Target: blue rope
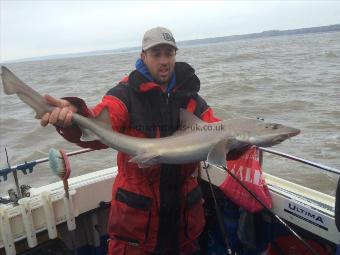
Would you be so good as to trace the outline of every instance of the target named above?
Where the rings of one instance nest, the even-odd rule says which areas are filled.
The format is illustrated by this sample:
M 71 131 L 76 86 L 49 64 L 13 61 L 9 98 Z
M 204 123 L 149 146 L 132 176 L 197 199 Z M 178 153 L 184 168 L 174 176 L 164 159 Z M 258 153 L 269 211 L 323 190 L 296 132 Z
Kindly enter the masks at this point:
M 7 176 L 8 174 L 13 172 L 13 170 L 19 170 L 23 172 L 23 174 L 27 175 L 27 169 L 29 173 L 32 173 L 33 171 L 34 166 L 37 164 L 36 161 L 31 161 L 29 162 L 25 161 L 25 163 L 18 165 L 14 167 L 9 168 L 9 167 L 1 169 L 0 170 L 0 176 L 4 177 L 3 178 L 3 181 L 7 181 Z M 1 183 L 1 178 L 0 181 Z

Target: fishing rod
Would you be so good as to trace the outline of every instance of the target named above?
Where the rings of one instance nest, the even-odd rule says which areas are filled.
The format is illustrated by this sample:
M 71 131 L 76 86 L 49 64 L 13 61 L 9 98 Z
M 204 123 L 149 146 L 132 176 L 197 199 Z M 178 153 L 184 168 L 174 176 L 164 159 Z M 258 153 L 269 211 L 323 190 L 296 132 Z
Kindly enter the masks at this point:
M 18 179 L 17 175 L 17 171 L 16 169 L 12 169 L 14 170 L 12 171 L 14 179 L 17 192 L 18 198 L 18 199 L 22 198 L 22 194 L 20 188 Z M 5 150 L 7 163 L 8 168 L 11 168 L 9 161 L 8 152 L 7 153 L 7 149 L 5 146 Z
M 220 209 L 218 206 L 217 201 L 210 177 L 207 164 L 205 161 L 203 161 L 204 165 L 203 169 L 205 169 L 209 184 L 210 189 L 214 203 L 217 219 L 218 224 L 220 229 L 223 241 L 226 251 L 227 255 L 229 255 L 233 254 L 228 240 L 228 236 L 224 226 L 223 219 Z
M 315 255 L 321 255 L 307 242 L 297 233 L 279 216 L 276 214 L 258 198 L 255 193 L 250 190 L 250 189 L 246 187 L 244 183 L 228 169 L 224 166 L 220 165 L 210 164 L 220 169 L 225 171 L 245 190 L 259 203 L 265 208 L 268 213 L 280 223 L 291 233 L 299 240 Z M 208 169 L 209 165 L 209 163 L 207 167 Z
M 26 160 L 25 163 L 12 166 L 11 167 L 8 163 L 8 167 L 1 169 L 0 170 L 0 176 L 2 176 L 4 181 L 7 181 L 7 176 L 9 173 L 13 173 L 17 171 L 18 170 L 22 171 L 26 176 L 27 172 L 27 169 L 31 174 L 33 172 L 33 168 L 37 165 L 41 163 L 47 162 L 49 161 L 48 157 L 39 159 L 36 160 L 27 162 Z M 72 152 L 66 153 L 67 156 L 72 156 L 93 151 L 93 149 L 92 149 L 86 148 L 88 149 L 83 149 L 74 151 Z

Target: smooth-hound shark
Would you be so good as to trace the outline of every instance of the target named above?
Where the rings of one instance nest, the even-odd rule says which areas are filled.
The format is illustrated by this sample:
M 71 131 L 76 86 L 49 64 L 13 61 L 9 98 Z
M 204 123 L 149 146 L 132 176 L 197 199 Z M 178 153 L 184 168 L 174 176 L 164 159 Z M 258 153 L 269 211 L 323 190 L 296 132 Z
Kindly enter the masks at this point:
M 278 144 L 289 138 L 299 134 L 301 130 L 279 124 L 271 123 L 267 123 L 261 120 L 244 118 L 232 119 L 211 123 L 204 122 L 194 115 L 183 109 L 180 110 L 180 129 L 170 136 L 161 138 L 141 138 L 133 137 L 120 133 L 114 131 L 111 126 L 107 108 L 105 109 L 95 118 L 86 118 L 74 112 L 72 122 L 77 125 L 84 131 L 89 130 L 96 135 L 99 140 L 104 144 L 116 150 L 131 155 L 130 162 L 135 162 L 141 167 L 145 167 L 160 163 L 175 164 L 182 164 L 206 160 L 213 165 L 226 166 L 226 154 L 231 150 L 241 148 L 248 145 L 253 145 L 267 147 Z M 49 105 L 44 98 L 44 97 L 23 82 L 17 77 L 7 68 L 2 65 L 1 72 L 1 77 L 5 93 L 9 95 L 16 94 L 25 103 L 35 110 L 36 114 L 36 118 L 41 118 L 44 114 L 53 110 L 54 106 Z

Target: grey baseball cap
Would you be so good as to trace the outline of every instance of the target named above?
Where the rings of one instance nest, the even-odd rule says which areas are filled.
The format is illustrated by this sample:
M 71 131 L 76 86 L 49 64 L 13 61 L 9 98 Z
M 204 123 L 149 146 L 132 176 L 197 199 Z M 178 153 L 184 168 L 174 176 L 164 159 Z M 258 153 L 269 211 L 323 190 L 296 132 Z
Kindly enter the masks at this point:
M 170 30 L 166 28 L 162 27 L 155 27 L 145 32 L 142 43 L 142 48 L 143 50 L 147 50 L 157 45 L 162 44 L 167 44 L 172 46 L 178 49 L 174 38 Z

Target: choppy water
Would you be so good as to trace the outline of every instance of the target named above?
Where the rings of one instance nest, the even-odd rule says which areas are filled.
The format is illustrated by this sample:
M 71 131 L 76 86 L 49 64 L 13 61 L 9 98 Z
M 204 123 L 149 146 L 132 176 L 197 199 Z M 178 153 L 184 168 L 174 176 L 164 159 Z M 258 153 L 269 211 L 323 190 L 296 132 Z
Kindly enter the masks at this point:
M 340 33 L 324 33 L 317 34 L 245 40 L 179 49 L 177 61 L 185 61 L 193 65 L 201 81 L 201 94 L 215 110 L 218 116 L 225 119 L 237 116 L 250 117 L 262 117 L 266 120 L 293 126 L 303 130 L 300 135 L 274 148 L 279 150 L 340 169 Z M 103 94 L 133 69 L 138 52 L 121 54 L 18 63 L 6 65 L 24 81 L 42 93 L 49 93 L 55 97 L 70 96 L 77 96 L 86 100 L 89 105 L 95 105 Z M 42 128 L 33 116 L 33 111 L 25 106 L 17 97 L 4 95 L 1 87 L 0 116 L 0 144 L 1 168 L 6 166 L 5 146 L 9 154 L 9 160 L 12 165 L 47 156 L 49 148 L 63 148 L 69 151 L 79 148 L 64 141 L 55 131 L 53 127 Z M 265 157 L 264 167 L 265 171 L 327 193 L 334 194 L 337 180 L 337 176 L 295 163 L 290 163 L 283 159 L 270 155 Z M 115 152 L 109 149 L 70 158 L 74 176 L 115 165 Z M 19 174 L 20 182 L 36 186 L 56 181 L 47 168 L 47 163 L 35 168 L 34 173 L 27 176 Z M 4 193 L 13 184 L 11 175 L 8 182 L 0 182 L 0 193 Z

